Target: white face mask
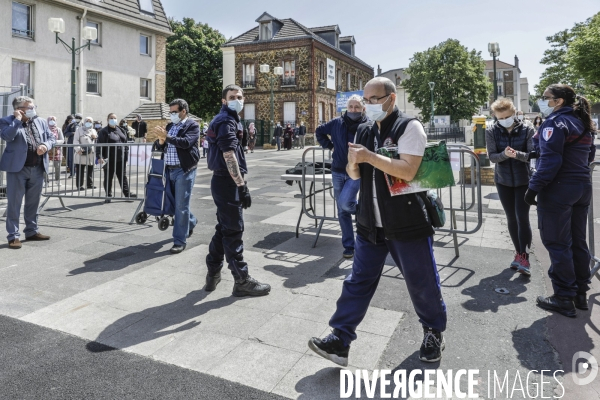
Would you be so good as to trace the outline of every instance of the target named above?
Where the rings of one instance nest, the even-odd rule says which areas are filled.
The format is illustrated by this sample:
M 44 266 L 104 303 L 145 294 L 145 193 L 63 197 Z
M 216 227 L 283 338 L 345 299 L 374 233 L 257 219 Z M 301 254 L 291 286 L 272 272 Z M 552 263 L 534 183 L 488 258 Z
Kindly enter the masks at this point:
M 513 125 L 514 121 L 514 116 L 513 118 L 512 116 L 502 120 L 498 120 L 498 123 L 502 126 L 506 128 L 508 128 Z
M 88 129 L 92 127 L 92 123 L 90 122 L 85 122 L 84 125 L 84 127 Z
M 53 120 L 51 120 L 48 122 L 49 126 L 55 126 L 56 124 L 57 123 Z
M 233 101 L 228 101 L 228 107 L 229 109 L 238 113 L 242 111 L 243 107 L 243 101 L 241 100 L 231 100 Z
M 28 119 L 31 119 L 37 116 L 37 114 L 35 109 L 27 109 L 25 114 Z
M 383 105 L 388 101 L 390 97 L 388 97 L 384 103 L 380 104 L 366 104 L 365 107 L 365 113 L 369 119 L 373 120 L 374 121 L 381 121 L 385 118 L 387 114 L 387 110 L 383 111 Z
M 117 125 L 117 120 L 115 119 L 109 119 L 109 121 L 108 121 L 110 126 L 114 126 L 113 127 Z
M 523 115 L 517 115 L 516 118 L 518 121 L 523 121 L 524 117 L 523 119 Z

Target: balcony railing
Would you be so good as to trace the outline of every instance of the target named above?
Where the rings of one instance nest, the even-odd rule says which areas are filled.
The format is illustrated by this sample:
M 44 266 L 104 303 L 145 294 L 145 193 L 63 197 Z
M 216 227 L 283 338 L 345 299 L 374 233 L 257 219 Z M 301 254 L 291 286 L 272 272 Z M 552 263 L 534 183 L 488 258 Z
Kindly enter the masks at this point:
M 282 80 L 282 86 L 294 86 L 296 85 L 296 81 L 295 77 L 283 77 Z
M 256 86 L 256 81 L 254 76 L 250 76 L 250 77 L 245 78 L 242 85 L 243 88 L 255 88 Z

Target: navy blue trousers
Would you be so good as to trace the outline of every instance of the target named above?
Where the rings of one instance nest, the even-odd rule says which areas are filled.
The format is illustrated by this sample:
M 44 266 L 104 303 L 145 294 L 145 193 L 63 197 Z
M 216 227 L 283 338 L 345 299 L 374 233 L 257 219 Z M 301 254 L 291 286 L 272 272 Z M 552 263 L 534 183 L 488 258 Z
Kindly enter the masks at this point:
M 403 275 L 414 308 L 422 325 L 441 331 L 445 331 L 447 322 L 446 307 L 442 297 L 439 277 L 432 247 L 433 242 L 431 237 L 410 241 L 403 242 L 395 240 L 388 240 L 384 238 L 383 229 L 378 229 L 377 243 L 373 244 L 359 234 L 356 239 L 356 245 L 352 273 L 344 280 L 342 293 L 337 302 L 337 308 L 329 323 L 332 328 L 336 328 L 341 332 L 340 337 L 346 345 L 357 338 L 355 331 L 365 316 L 371 300 L 377 288 L 388 252 L 391 255 Z
M 588 211 L 592 196 L 592 182 L 552 182 L 539 193 L 537 198 L 538 224 L 542 241 L 550 256 L 551 264 L 549 272 L 555 294 L 560 296 L 573 297 L 577 294 L 583 294 L 589 290 L 590 278 L 590 256 L 586 238 L 586 232 Z
M 226 259 L 229 268 L 233 276 L 236 281 L 244 281 L 248 275 L 248 269 L 247 264 L 243 259 L 243 240 L 242 238 L 244 230 L 243 211 L 238 192 L 237 185 L 230 176 L 223 176 L 213 175 L 211 182 L 211 191 L 215 205 L 217 206 L 217 224 L 215 228 L 215 233 L 209 246 L 209 253 L 206 258 L 206 262 L 209 274 L 214 275 L 220 272 L 223 266 L 223 260 Z

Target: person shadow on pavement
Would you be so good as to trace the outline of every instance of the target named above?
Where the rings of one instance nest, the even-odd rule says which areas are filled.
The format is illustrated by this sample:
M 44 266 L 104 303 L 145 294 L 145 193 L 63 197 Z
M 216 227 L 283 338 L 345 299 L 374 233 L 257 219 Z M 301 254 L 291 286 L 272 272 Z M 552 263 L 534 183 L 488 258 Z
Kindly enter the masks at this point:
M 203 302 L 211 292 L 206 292 L 203 288 L 188 293 L 184 298 L 165 304 L 129 314 L 117 320 L 105 328 L 98 336 L 96 340 L 85 344 L 89 352 L 101 352 L 132 347 L 142 343 L 195 328 L 202 323 L 196 319 L 209 311 L 231 305 L 240 298 L 231 296 Z
M 501 306 L 506 306 L 526 302 L 526 298 L 520 295 L 526 291 L 529 280 L 515 271 L 510 269 L 503 269 L 499 274 L 481 279 L 477 285 L 466 288 L 462 290 L 461 294 L 472 297 L 472 298 L 462 303 L 463 307 L 468 310 L 478 312 L 492 311 L 496 314 Z M 498 288 L 508 289 L 509 293 L 503 294 L 494 291 Z
M 102 254 L 95 258 L 84 261 L 84 266 L 70 271 L 67 276 L 72 276 L 92 272 L 106 272 L 124 269 L 133 264 L 140 264 L 153 259 L 169 254 L 168 248 L 161 252 L 158 251 L 164 246 L 173 242 L 172 237 L 155 243 L 145 243 L 138 245 L 120 248 L 114 251 Z
M 577 318 L 568 318 L 556 313 L 549 313 L 546 317 L 536 320 L 531 326 L 514 330 L 512 334 L 514 347 L 518 353 L 518 358 L 522 365 L 531 370 L 564 370 L 563 375 L 572 374 L 577 376 L 578 372 L 573 370 L 573 357 L 578 352 L 594 353 L 595 345 L 588 331 L 591 330 L 593 335 L 600 335 L 600 327 L 595 325 L 591 319 L 594 307 L 600 307 L 600 294 L 594 294 L 588 297 L 589 311 L 577 310 Z M 556 394 L 550 390 L 543 395 L 550 397 Z M 582 359 L 576 359 L 576 366 L 588 360 Z M 573 384 L 572 378 L 564 378 L 570 380 L 565 382 L 568 391 L 568 384 Z M 557 352 L 559 357 L 554 356 Z

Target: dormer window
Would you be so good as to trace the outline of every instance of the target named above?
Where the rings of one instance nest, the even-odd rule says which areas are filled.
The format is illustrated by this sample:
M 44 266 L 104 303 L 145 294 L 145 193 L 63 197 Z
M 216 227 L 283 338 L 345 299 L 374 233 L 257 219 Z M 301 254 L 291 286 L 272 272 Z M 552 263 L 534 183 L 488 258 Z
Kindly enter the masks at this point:
M 139 7 L 141 12 L 154 15 L 153 1 L 151 0 L 139 0 Z
M 272 22 L 270 21 L 268 22 L 264 22 L 260 24 L 260 31 L 259 40 L 268 40 L 272 39 Z

